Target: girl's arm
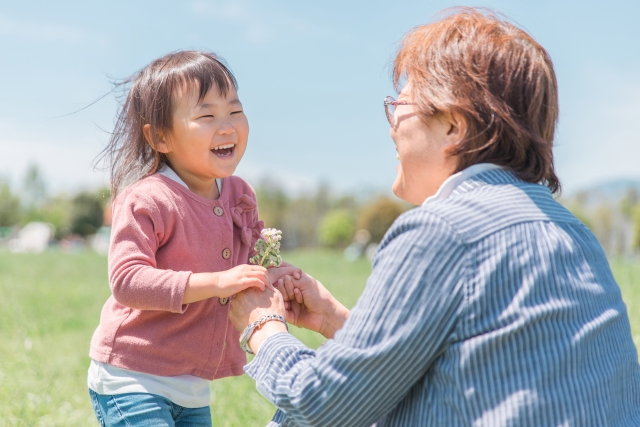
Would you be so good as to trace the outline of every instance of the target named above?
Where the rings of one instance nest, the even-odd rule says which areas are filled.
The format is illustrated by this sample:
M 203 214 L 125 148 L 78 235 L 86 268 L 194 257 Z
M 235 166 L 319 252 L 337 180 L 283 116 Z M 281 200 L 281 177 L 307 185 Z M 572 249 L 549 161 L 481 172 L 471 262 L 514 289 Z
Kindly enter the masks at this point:
M 204 273 L 195 273 L 191 274 L 186 286 L 182 303 L 186 304 L 214 297 L 223 298 L 228 297 L 248 288 L 254 287 L 263 291 L 267 288 L 273 291 L 275 290 L 271 284 L 286 275 L 293 275 L 300 278 L 300 270 L 294 266 L 268 269 L 255 265 L 243 264 L 222 272 Z

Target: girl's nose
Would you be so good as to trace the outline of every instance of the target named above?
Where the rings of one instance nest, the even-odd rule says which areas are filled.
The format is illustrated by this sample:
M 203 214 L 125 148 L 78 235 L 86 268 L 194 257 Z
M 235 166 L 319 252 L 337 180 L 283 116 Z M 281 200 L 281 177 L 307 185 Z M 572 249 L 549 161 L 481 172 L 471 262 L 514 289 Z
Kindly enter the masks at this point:
M 235 129 L 229 120 L 226 120 L 222 122 L 218 128 L 217 133 L 222 135 L 231 134 L 235 132 Z

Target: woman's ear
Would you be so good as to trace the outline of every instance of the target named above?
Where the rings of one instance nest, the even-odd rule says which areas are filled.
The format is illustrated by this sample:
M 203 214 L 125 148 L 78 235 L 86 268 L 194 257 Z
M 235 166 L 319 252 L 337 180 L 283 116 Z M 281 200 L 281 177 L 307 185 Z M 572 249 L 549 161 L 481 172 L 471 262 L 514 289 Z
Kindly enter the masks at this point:
M 443 119 L 448 127 L 445 138 L 444 150 L 449 154 L 453 153 L 455 150 L 465 138 L 467 133 L 467 122 L 462 114 L 455 112 L 443 114 Z
M 160 133 L 157 136 L 156 142 L 152 139 L 151 130 L 150 124 L 145 124 L 143 127 L 143 134 L 147 142 L 153 150 L 157 151 L 161 153 L 165 154 L 171 151 L 169 145 Z

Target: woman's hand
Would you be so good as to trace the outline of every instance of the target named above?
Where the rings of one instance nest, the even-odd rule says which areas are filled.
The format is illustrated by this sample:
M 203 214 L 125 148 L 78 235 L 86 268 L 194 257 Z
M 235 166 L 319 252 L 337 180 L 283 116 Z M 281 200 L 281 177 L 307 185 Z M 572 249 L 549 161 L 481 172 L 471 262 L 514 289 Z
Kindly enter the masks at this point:
M 286 315 L 282 294 L 267 288 L 263 293 L 254 288 L 250 288 L 237 294 L 232 300 L 229 313 L 230 319 L 238 331 L 242 331 L 251 323 L 266 315 L 273 314 L 278 314 L 284 318 Z M 248 343 L 253 352 L 257 354 L 260 346 L 268 337 L 276 333 L 287 331 L 286 327 L 282 322 L 276 321 L 269 321 L 253 333 Z
M 318 332 L 327 338 L 333 338 L 336 331 L 340 329 L 348 317 L 350 311 L 339 303 L 321 283 L 307 274 L 303 274 L 299 281 L 288 275 L 279 280 L 276 286 L 284 298 L 286 311 L 286 319 L 291 324 Z
M 298 268 L 290 264 L 284 262 L 278 267 L 271 267 L 267 269 L 267 273 L 269 277 L 269 282 L 274 285 L 278 280 L 288 275 L 298 279 L 302 276 L 302 271 Z
M 299 278 L 302 273 L 300 269 L 291 265 L 284 267 L 275 267 L 267 269 L 265 267 L 248 264 L 242 264 L 225 271 L 210 273 L 195 273 L 190 276 L 183 297 L 182 303 L 186 304 L 214 297 L 223 298 L 229 297 L 243 290 L 250 288 L 254 288 L 264 291 L 265 289 L 274 290 L 272 284 L 276 282 L 286 275 L 291 275 Z

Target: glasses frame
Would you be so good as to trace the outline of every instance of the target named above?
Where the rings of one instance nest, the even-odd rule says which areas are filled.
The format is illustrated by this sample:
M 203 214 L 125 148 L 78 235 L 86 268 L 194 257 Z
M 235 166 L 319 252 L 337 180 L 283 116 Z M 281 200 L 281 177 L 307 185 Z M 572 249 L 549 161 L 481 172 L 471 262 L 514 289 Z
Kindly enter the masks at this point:
M 394 117 L 396 107 L 399 105 L 415 105 L 415 103 L 406 101 L 398 101 L 394 98 L 390 96 L 384 97 L 384 103 L 385 113 L 389 124 L 393 124 L 392 118 Z

